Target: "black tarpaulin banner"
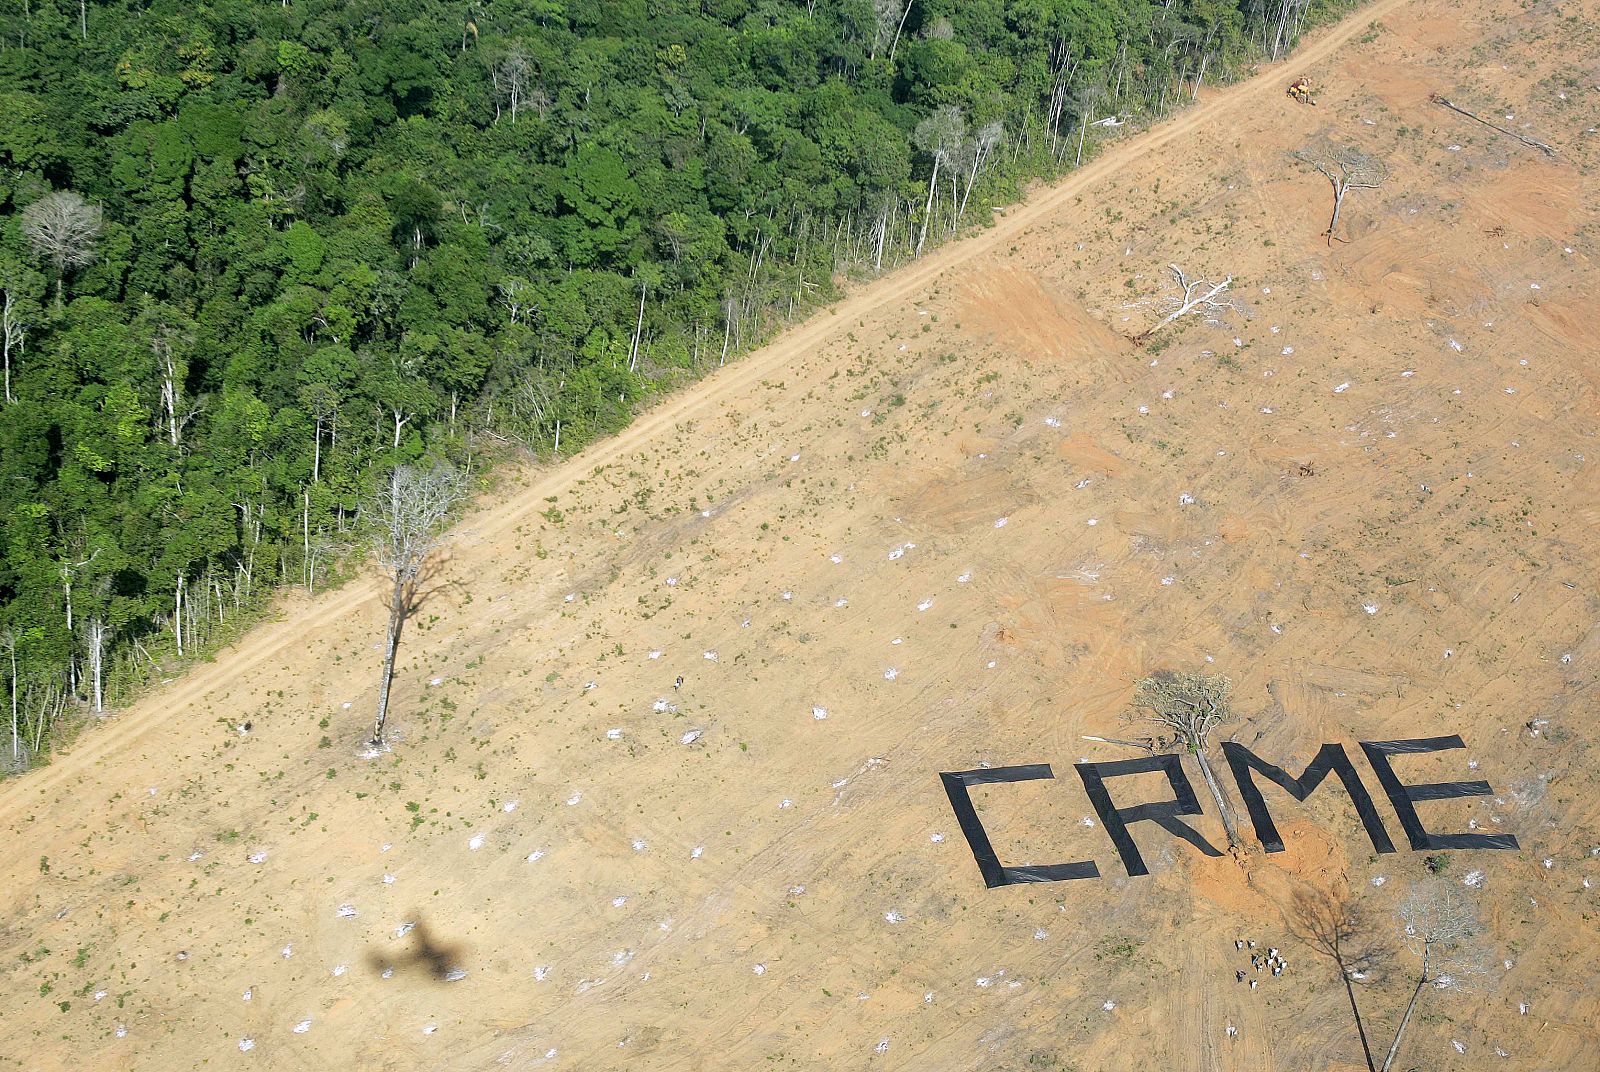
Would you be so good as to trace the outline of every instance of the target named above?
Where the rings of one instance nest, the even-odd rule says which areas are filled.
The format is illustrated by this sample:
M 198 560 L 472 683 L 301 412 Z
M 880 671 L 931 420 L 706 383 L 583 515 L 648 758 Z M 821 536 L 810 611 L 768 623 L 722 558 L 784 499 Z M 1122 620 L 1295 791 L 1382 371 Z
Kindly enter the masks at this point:
M 1285 847 L 1251 771 L 1258 772 L 1285 790 L 1297 801 L 1304 802 L 1330 773 L 1336 773 L 1343 784 L 1376 851 L 1380 853 L 1396 852 L 1371 798 L 1342 745 L 1334 743 L 1325 743 L 1298 778 L 1289 775 L 1286 770 L 1261 759 L 1243 745 L 1229 741 L 1221 745 L 1258 838 L 1269 853 L 1282 852 Z
M 1101 874 L 1093 861 L 1045 865 L 1006 866 L 1001 864 L 977 814 L 968 790 L 971 785 L 1054 779 L 1053 771 L 1048 764 L 1030 764 L 953 772 L 941 772 L 940 778 L 963 833 L 978 865 L 986 887 L 991 888 L 1013 884 L 1095 878 Z
M 1519 845 L 1514 835 L 1465 834 L 1438 834 L 1428 831 L 1423 825 L 1414 806 L 1418 802 L 1490 795 L 1494 792 L 1486 781 L 1479 780 L 1409 785 L 1400 781 L 1392 767 L 1389 757 L 1398 754 L 1421 754 L 1466 747 L 1459 734 L 1432 738 L 1359 743 L 1394 808 L 1412 849 L 1518 849 Z
M 1131 822 L 1150 821 L 1190 844 L 1206 856 L 1219 857 L 1223 854 L 1211 845 L 1196 831 L 1180 820 L 1178 816 L 1202 814 L 1202 810 L 1177 754 L 1165 754 L 1129 760 L 1075 764 L 1088 796 L 1120 856 L 1128 876 L 1142 876 L 1149 872 L 1127 827 Z M 1105 784 L 1105 779 L 1159 771 L 1166 775 L 1174 795 L 1173 801 L 1145 803 L 1123 808 L 1115 806 Z

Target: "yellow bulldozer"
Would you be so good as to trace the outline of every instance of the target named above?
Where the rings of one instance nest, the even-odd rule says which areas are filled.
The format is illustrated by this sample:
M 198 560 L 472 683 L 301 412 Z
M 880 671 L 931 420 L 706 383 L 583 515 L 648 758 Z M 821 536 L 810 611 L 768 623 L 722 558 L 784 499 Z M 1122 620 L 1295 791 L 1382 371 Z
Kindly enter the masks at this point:
M 1313 96 L 1313 88 L 1308 78 L 1302 76 L 1292 83 L 1288 88 L 1287 92 L 1293 99 L 1315 107 L 1316 102 Z

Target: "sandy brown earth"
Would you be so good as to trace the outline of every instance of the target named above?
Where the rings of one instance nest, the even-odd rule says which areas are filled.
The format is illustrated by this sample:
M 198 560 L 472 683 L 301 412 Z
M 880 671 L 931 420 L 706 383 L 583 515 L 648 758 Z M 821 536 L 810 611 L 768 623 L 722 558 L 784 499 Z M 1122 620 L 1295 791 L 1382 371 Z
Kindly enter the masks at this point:
M 1351 885 L 1389 936 L 1394 903 L 1427 872 L 1380 794 L 1379 811 L 1401 852 L 1374 856 L 1345 798 L 1330 787 L 1299 806 L 1273 791 L 1288 852 L 1208 859 L 1145 823 L 1135 835 L 1154 874 L 1126 878 L 1071 765 L 1136 754 L 1082 738 L 1137 734 L 1119 723 L 1138 677 L 1163 667 L 1227 673 L 1236 684 L 1236 739 L 1297 771 L 1323 741 L 1346 742 L 1372 792 L 1379 788 L 1354 742 L 1461 733 L 1467 749 L 1396 761 L 1410 781 L 1485 777 L 1497 796 L 1421 805 L 1433 829 L 1515 833 L 1521 850 L 1448 852 L 1443 878 L 1480 902 L 1495 967 L 1476 993 L 1427 992 L 1398 1069 L 1594 1069 L 1597 1035 L 1595 667 L 1600 655 L 1600 494 L 1594 282 L 1600 78 L 1598 5 L 1383 0 L 1305 45 L 1296 64 L 1216 94 L 1005 215 L 997 226 L 858 293 L 559 469 L 525 473 L 460 527 L 404 643 L 393 753 L 363 759 L 384 606 L 372 582 L 284 606 L 281 620 L 95 731 L 51 767 L 0 787 L 0 1068 L 105 1069 L 1354 1069 L 1363 1065 L 1338 976 L 1292 936 L 1285 915 L 1295 890 Z M 1052 763 L 1056 779 L 972 790 L 1006 863 L 1096 860 L 1102 879 L 985 890 L 937 775 L 987 764 Z M 1323 242 L 1330 187 L 1285 155 L 1324 129 L 1388 159 L 1391 179 L 1346 203 L 1346 242 Z M 1174 263 L 1232 286 L 1247 308 L 1134 343 Z M 1386 1046 L 1414 963 L 1398 948 L 1393 966 L 1358 987 L 1377 1039 Z M 1235 982 L 1239 938 L 1282 949 L 1290 967 L 1253 990 Z M 1558 147 L 1554 159 L 1427 102 L 1433 91 Z M 1315 110 L 1286 100 L 1282 84 L 1302 70 L 1325 87 Z M 1117 783 L 1119 800 L 1159 799 L 1155 774 Z M 1211 807 L 1194 825 L 1221 843 Z

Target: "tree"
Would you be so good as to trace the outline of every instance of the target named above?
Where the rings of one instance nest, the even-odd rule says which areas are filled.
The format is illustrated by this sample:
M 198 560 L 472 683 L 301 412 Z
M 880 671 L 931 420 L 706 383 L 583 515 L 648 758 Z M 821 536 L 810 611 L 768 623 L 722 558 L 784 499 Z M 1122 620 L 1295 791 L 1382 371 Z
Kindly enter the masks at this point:
M 1376 189 L 1388 178 L 1388 169 L 1382 160 L 1355 148 L 1330 141 L 1322 141 L 1291 154 L 1295 158 L 1309 165 L 1328 179 L 1333 189 L 1334 205 L 1329 224 L 1324 234 L 1331 246 L 1346 194 L 1353 189 Z
M 1421 995 L 1429 985 L 1438 990 L 1466 990 L 1487 973 L 1487 953 L 1472 940 L 1482 931 L 1474 904 L 1457 885 L 1440 880 L 1412 887 L 1397 912 L 1405 947 L 1420 960 L 1417 980 L 1386 1057 L 1378 1072 L 1389 1072 L 1395 1061 Z
M 1212 734 L 1217 727 L 1233 717 L 1229 705 L 1231 685 L 1227 677 L 1163 671 L 1138 681 L 1132 705 L 1135 712 L 1144 711 L 1143 719 L 1175 731 L 1174 746 L 1181 746 L 1195 756 L 1221 817 L 1231 848 L 1240 844 L 1237 828 L 1207 755 Z
M 1364 1021 L 1358 1004 L 1354 987 L 1387 962 L 1389 952 L 1367 939 L 1368 922 L 1364 908 L 1351 894 L 1347 885 L 1341 884 L 1329 890 L 1307 885 L 1295 890 L 1288 919 L 1292 932 L 1316 953 L 1333 963 L 1347 996 L 1369 1072 L 1376 1072 Z
M 417 587 L 428 558 L 441 542 L 445 520 L 464 495 L 465 488 L 456 470 L 442 463 L 425 472 L 404 464 L 394 469 L 370 507 L 377 533 L 376 557 L 392 585 L 380 691 L 371 744 L 376 748 L 382 748 L 396 654 L 403 625 L 416 605 Z
M 97 715 L 103 713 L 104 658 L 107 644 L 111 636 L 111 628 L 103 617 L 97 613 L 88 619 L 84 628 L 84 639 L 88 654 L 94 709 Z
M 1202 278 L 1190 279 L 1177 263 L 1168 265 L 1175 278 L 1179 293 L 1161 297 L 1154 302 L 1159 310 L 1171 310 L 1158 323 L 1136 337 L 1140 341 L 1147 339 L 1163 327 L 1195 311 L 1214 312 L 1222 310 L 1239 311 L 1241 307 L 1233 300 L 1218 297 L 1234 282 L 1231 274 L 1221 281 L 1215 283 Z
M 1100 103 L 1106 96 L 1108 91 L 1103 78 L 1097 78 L 1080 89 L 1074 96 L 1074 103 L 1078 111 L 1080 136 L 1074 163 L 1075 168 L 1080 166 L 1088 127 L 1091 123 L 1091 117 Z
M 193 340 L 183 325 L 174 318 L 166 315 L 167 310 L 155 306 L 146 313 L 150 352 L 157 378 L 169 445 L 175 448 L 180 445 L 182 432 L 198 410 L 182 397 L 188 368 L 184 355 Z
M 490 75 L 495 97 L 496 117 L 498 122 L 502 101 L 509 107 L 512 125 L 516 123 L 518 114 L 527 98 L 535 76 L 535 69 L 523 45 L 518 41 L 491 65 Z
M 956 217 L 957 224 L 964 215 L 976 179 L 987 157 L 1004 136 L 1004 125 L 997 121 L 984 125 L 975 135 L 971 145 L 972 161 Z
M 76 192 L 65 190 L 50 193 L 29 205 L 21 214 L 21 231 L 35 255 L 49 262 L 56 270 L 56 294 L 58 308 L 61 302 L 62 284 L 66 271 L 91 264 L 102 225 L 102 211 L 99 206 L 88 203 Z
M 892 66 L 899 39 L 914 0 L 905 0 L 903 5 L 897 0 L 873 0 L 875 23 L 870 58 L 876 58 L 879 49 L 887 42 L 890 46 L 887 61 Z
M 28 323 L 28 310 L 31 303 L 25 304 L 25 299 L 31 299 L 29 283 L 39 284 L 38 273 L 27 270 L 16 264 L 0 262 L 0 354 L 3 354 L 4 402 L 8 404 L 15 401 L 12 389 L 12 376 L 15 363 L 21 356 L 26 346 Z
M 960 108 L 946 104 L 916 126 L 913 137 L 914 144 L 930 155 L 932 162 L 927 199 L 914 256 L 920 256 L 927 236 L 933 208 L 940 168 L 960 151 L 965 135 L 965 125 Z

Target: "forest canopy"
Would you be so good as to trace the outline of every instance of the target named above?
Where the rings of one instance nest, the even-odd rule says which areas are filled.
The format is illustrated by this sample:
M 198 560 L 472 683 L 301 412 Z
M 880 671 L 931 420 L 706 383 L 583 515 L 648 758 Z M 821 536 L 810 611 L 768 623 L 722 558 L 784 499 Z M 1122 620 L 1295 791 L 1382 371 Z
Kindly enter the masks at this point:
M 361 541 L 361 504 L 394 466 L 432 455 L 467 461 L 513 444 L 546 458 L 623 426 L 642 400 L 723 362 L 859 276 L 900 264 L 1092 152 L 1099 119 L 1156 115 L 1260 58 L 1276 56 L 1338 0 L 497 0 L 216 0 L 212 4 L 7 0 L 0 21 L 0 653 L 11 731 L 0 770 L 26 767 L 73 712 L 100 712 L 147 679 L 170 674 L 280 584 L 312 586 Z

